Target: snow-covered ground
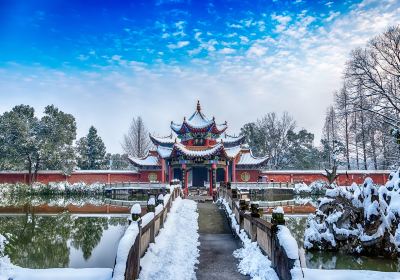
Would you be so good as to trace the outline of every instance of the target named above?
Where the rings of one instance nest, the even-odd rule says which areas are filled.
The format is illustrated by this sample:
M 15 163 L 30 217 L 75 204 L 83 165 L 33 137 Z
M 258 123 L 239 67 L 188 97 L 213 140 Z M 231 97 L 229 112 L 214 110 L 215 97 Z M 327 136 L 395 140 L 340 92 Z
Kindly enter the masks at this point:
M 257 244 L 257 242 L 251 242 L 244 230 L 240 230 L 240 227 L 235 218 L 235 216 L 231 209 L 229 205 L 223 198 L 218 201 L 223 204 L 228 214 L 233 228 L 243 243 L 243 247 L 235 250 L 233 254 L 235 258 L 239 259 L 238 270 L 241 274 L 245 275 L 249 275 L 253 280 L 277 280 L 279 279 L 275 271 L 271 266 L 271 261 L 261 251 L 261 250 Z
M 111 280 L 112 270 L 111 268 L 85 268 L 81 269 L 65 268 L 41 269 L 32 269 L 20 268 L 13 271 L 11 279 L 16 280 L 73 280 Z M 1 280 L 10 278 L 0 278 Z
M 311 269 L 303 268 L 304 275 L 304 279 L 301 272 L 302 271 L 298 271 L 294 279 L 316 280 L 358 280 L 400 280 L 400 272 L 384 272 L 364 270 L 331 270 Z
M 197 205 L 195 201 L 182 199 L 179 196 L 174 202 L 163 229 L 160 230 L 159 235 L 155 238 L 155 243 L 151 243 L 145 255 L 141 260 L 141 271 L 139 279 L 144 280 L 185 280 L 196 279 L 195 269 L 198 262 L 199 252 L 198 245 L 199 247 L 198 220 Z

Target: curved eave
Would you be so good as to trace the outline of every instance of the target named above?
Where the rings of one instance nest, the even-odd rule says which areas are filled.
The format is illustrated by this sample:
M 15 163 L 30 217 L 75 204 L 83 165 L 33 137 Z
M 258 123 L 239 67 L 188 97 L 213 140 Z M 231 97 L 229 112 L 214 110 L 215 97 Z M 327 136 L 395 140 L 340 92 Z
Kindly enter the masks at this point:
M 140 168 L 152 168 L 157 169 L 161 167 L 161 166 L 158 161 L 158 158 L 154 156 L 148 155 L 146 157 L 140 158 L 132 157 L 128 157 L 128 159 L 133 166 Z
M 254 157 L 250 150 L 250 152 L 245 153 L 241 154 L 241 156 L 237 164 L 238 167 L 243 167 L 247 166 L 254 167 L 259 167 L 263 166 L 267 164 L 269 160 L 269 158 L 268 156 L 262 157 Z
M 158 146 L 157 148 L 157 152 L 161 158 L 165 159 L 170 157 L 173 150 L 173 148 L 171 147 Z
M 224 156 L 226 156 L 224 149 L 222 144 L 218 144 L 211 148 L 204 150 L 191 150 L 180 144 L 175 144 L 171 153 L 171 156 L 177 156 L 177 152 L 178 153 L 182 154 L 189 158 L 206 157 L 214 156 L 223 153 Z
M 227 127 L 227 125 L 226 124 L 218 125 L 214 122 L 211 123 L 206 126 L 202 127 L 199 127 L 193 126 L 189 123 L 185 121 L 185 122 L 180 125 L 178 125 L 174 123 L 171 124 L 171 129 L 176 133 L 179 135 L 184 134 L 188 132 L 197 133 L 206 133 L 210 132 L 214 134 L 219 135 L 226 131 Z
M 245 141 L 245 137 L 244 136 L 240 136 L 238 137 L 232 137 L 226 138 L 228 137 L 222 138 L 220 138 L 220 139 L 226 148 L 229 148 L 241 145 L 242 143 L 243 145 Z
M 226 131 L 226 130 L 228 127 L 226 123 L 224 124 L 222 124 L 218 125 L 214 123 L 214 124 L 211 129 L 211 132 L 214 134 L 220 135 L 221 134 Z
M 175 140 L 170 137 L 161 138 L 159 137 L 155 137 L 150 134 L 149 136 L 154 145 L 159 146 L 172 147 L 175 142 Z

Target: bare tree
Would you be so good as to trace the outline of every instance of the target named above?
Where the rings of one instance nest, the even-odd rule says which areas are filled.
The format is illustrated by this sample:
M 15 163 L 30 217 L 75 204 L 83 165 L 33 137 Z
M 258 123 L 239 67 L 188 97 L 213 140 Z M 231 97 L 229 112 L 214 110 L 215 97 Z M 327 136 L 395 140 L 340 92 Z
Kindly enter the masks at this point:
M 372 39 L 364 49 L 360 48 L 356 49 L 351 53 L 351 57 L 347 64 L 345 78 L 349 85 L 356 88 L 360 87 L 363 97 L 370 106 L 364 107 L 365 103 L 358 102 L 359 109 L 371 112 L 394 127 L 399 127 L 400 99 L 400 26 L 391 27 L 382 34 Z M 354 99 L 360 98 L 360 95 L 355 94 Z
M 124 139 L 122 145 L 124 152 L 130 156 L 137 157 L 144 157 L 148 151 L 151 147 L 151 143 L 148 132 L 141 117 L 134 118 L 133 118 L 129 128 L 128 133 L 124 135 Z
M 338 111 L 338 116 L 341 117 L 344 123 L 344 129 L 343 134 L 344 132 L 345 153 L 347 169 L 351 169 L 350 162 L 350 146 L 349 119 L 350 109 L 351 111 L 349 104 L 349 94 L 347 90 L 346 86 L 343 86 L 341 90 L 335 94 L 335 101 Z

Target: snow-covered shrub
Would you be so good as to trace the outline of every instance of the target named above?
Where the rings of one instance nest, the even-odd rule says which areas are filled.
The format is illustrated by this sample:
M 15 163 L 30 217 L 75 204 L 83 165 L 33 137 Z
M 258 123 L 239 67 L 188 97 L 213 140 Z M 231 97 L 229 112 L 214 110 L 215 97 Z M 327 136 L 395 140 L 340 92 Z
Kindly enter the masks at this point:
M 65 181 L 66 182 L 50 182 L 49 184 L 45 184 L 38 182 L 33 183 L 31 186 L 24 184 L 19 183 L 15 184 L 0 184 L 0 196 L 10 195 L 14 194 L 37 195 L 50 195 L 73 194 L 102 194 L 105 184 L 99 183 L 88 184 L 81 182 L 71 184 Z
M 13 267 L 9 258 L 6 254 L 5 251 L 5 247 L 8 242 L 6 237 L 0 234 L 0 279 L 7 279 Z
M 294 190 L 295 194 L 304 195 L 313 195 L 324 194 L 327 188 L 328 190 L 329 186 L 327 182 L 322 180 L 318 180 L 313 182 L 308 186 L 307 184 L 303 183 L 299 183 L 295 184 Z
M 304 246 L 306 249 L 333 250 L 342 250 L 351 253 L 357 253 L 371 255 L 380 255 L 394 258 L 400 255 L 400 231 L 399 227 L 400 219 L 400 190 L 399 170 L 391 174 L 390 179 L 384 186 L 379 187 L 373 184 L 372 178 L 366 178 L 363 185 L 359 186 L 353 183 L 349 188 L 341 187 L 335 187 L 334 189 L 326 190 L 326 194 L 324 198 L 320 199 L 317 211 L 314 215 L 310 215 L 307 220 L 307 227 L 305 234 Z
M 311 189 L 307 184 L 303 183 L 296 183 L 294 187 L 294 190 L 295 194 L 309 194 L 311 193 Z

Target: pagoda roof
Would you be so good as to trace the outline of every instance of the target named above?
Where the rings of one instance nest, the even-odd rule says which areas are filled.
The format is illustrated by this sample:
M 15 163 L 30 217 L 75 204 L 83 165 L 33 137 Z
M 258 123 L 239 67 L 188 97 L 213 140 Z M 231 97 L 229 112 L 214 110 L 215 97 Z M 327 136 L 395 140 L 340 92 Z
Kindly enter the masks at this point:
M 170 126 L 173 131 L 179 135 L 184 134 L 188 132 L 211 132 L 218 135 L 224 132 L 227 128 L 227 123 L 220 124 L 216 124 L 214 116 L 212 119 L 207 118 L 201 111 L 201 106 L 198 100 L 196 111 L 187 119 L 187 121 L 185 117 L 183 123 L 179 124 L 177 123 L 171 122 L 171 126 Z
M 241 145 L 230 147 L 224 147 L 224 143 L 218 143 L 212 146 L 186 146 L 180 143 L 174 143 L 172 147 L 158 146 L 155 151 L 150 151 L 145 157 L 141 158 L 129 157 L 129 161 L 134 165 L 138 167 L 157 168 L 161 167 L 160 158 L 165 159 L 173 157 L 178 153 L 190 158 L 218 156 L 222 156 L 231 160 L 238 159 L 237 164 L 238 167 L 254 166 L 263 166 L 268 162 L 269 158 L 267 157 L 255 157 L 252 153 L 250 149 Z
M 243 136 L 232 136 L 225 134 L 224 137 L 221 137 L 217 138 L 217 142 L 221 142 L 225 144 L 223 145 L 226 147 L 232 147 L 237 146 L 245 143 L 245 137 Z
M 172 134 L 168 136 L 164 137 L 157 137 L 150 134 L 149 136 L 154 145 L 159 146 L 172 147 L 174 143 L 180 141 L 179 139 L 175 138 L 173 138 Z
M 237 163 L 238 166 L 258 166 L 266 164 L 268 162 L 269 158 L 268 156 L 262 157 L 256 157 L 254 156 L 249 148 L 246 148 L 241 150 L 241 153 L 239 161 Z
M 172 155 L 177 152 L 179 152 L 184 155 L 190 157 L 202 157 L 211 156 L 215 155 L 222 154 L 228 157 L 225 151 L 224 147 L 222 143 L 219 143 L 213 146 L 185 146 L 179 143 L 175 143 L 171 154 Z
M 128 159 L 134 166 L 139 167 L 155 167 L 160 166 L 159 162 L 159 158 L 156 154 L 150 153 L 149 153 L 144 157 L 140 158 L 134 157 L 128 157 Z

